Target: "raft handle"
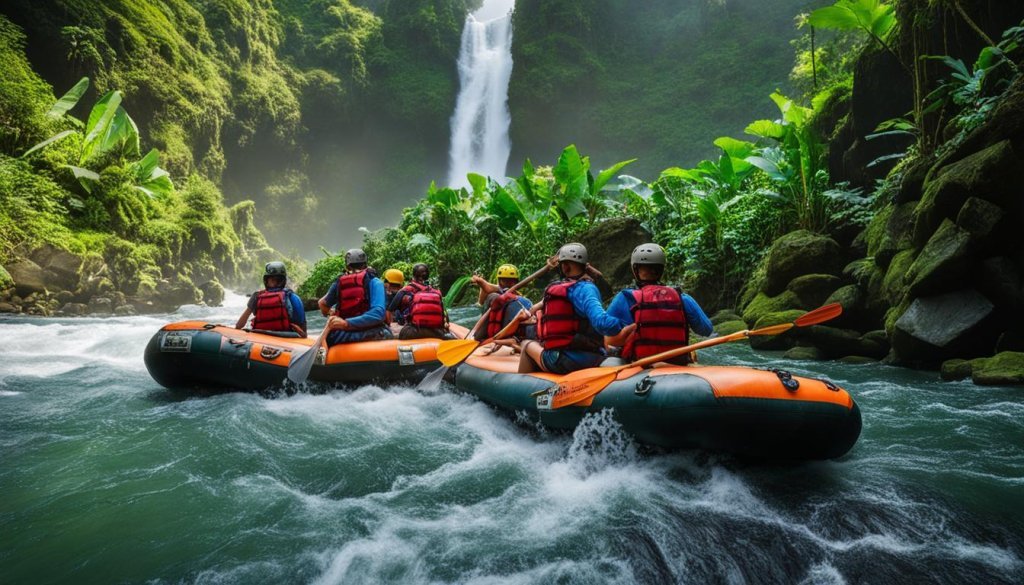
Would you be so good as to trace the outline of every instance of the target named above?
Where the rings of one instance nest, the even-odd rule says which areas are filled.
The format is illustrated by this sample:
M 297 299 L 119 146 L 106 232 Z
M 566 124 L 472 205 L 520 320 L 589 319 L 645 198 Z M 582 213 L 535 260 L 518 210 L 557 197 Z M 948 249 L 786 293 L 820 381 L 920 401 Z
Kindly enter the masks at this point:
M 821 380 L 828 389 L 834 392 L 837 392 L 841 389 L 834 383 L 828 379 L 823 379 Z
M 217 324 L 211 323 L 207 323 L 203 325 L 203 329 L 205 330 L 209 330 L 214 328 L 217 327 Z
M 274 360 L 278 358 L 282 353 L 281 349 L 265 346 L 261 348 L 260 354 L 261 358 L 268 360 Z
M 643 379 L 636 383 L 634 391 L 635 395 L 643 397 L 647 395 L 657 382 L 649 376 L 645 376 Z
M 799 387 L 799 381 L 794 379 L 793 378 L 791 373 L 785 370 L 777 368 L 770 368 L 767 370 L 775 373 L 784 387 L 791 392 L 795 392 Z

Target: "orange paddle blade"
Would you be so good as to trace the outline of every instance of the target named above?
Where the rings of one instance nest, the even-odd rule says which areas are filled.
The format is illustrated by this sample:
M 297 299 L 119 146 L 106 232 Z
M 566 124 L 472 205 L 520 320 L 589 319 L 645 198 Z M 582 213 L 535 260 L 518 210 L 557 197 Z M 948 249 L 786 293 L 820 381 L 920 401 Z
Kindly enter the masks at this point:
M 481 344 L 477 341 L 472 339 L 457 339 L 453 340 L 442 341 L 437 347 L 436 354 L 437 359 L 445 366 L 450 367 L 457 365 L 469 357 L 472 352 Z
M 835 318 L 842 314 L 843 309 L 840 303 L 832 303 L 809 312 L 796 319 L 793 323 L 799 327 L 804 327 L 824 322 Z
M 551 408 L 555 409 L 576 404 L 594 396 L 616 379 L 618 369 L 598 368 L 592 368 L 571 373 L 558 382 L 558 387 L 552 398 Z

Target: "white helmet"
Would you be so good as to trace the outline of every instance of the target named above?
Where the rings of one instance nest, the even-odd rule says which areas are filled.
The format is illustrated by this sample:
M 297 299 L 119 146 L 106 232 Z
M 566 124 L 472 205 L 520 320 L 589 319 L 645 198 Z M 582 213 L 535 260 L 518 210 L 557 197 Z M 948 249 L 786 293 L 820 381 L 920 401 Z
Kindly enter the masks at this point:
M 588 263 L 588 254 L 586 249 L 581 243 L 570 243 L 562 246 L 558 252 L 558 262 L 570 261 L 585 265 Z

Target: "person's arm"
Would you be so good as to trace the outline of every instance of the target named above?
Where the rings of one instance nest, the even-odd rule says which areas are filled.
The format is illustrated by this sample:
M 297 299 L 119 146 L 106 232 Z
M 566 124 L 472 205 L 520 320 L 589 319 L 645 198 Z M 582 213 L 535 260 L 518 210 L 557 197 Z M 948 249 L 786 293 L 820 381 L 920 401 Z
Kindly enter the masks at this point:
M 713 333 L 713 326 L 709 319 L 699 305 L 693 298 L 686 294 L 682 294 L 683 309 L 686 316 L 687 322 L 691 329 L 700 336 L 707 337 Z
M 336 279 L 327 292 L 322 298 L 318 300 L 318 306 L 323 316 L 328 316 L 331 308 L 338 302 L 338 283 Z
M 304 336 L 305 338 L 307 330 L 307 321 L 303 304 L 301 299 L 293 291 L 290 295 L 290 300 L 292 308 L 292 329 Z
M 582 282 L 569 290 L 570 299 L 575 309 L 587 318 L 596 332 L 601 335 L 608 336 L 613 336 L 618 334 L 625 325 L 620 320 L 608 314 L 602 306 L 598 289 L 592 282 Z
M 632 289 L 625 289 L 615 296 L 612 302 L 609 306 L 607 313 L 621 322 L 626 325 L 617 335 L 611 336 L 606 336 L 605 343 L 608 346 L 624 346 L 627 339 L 633 332 L 635 328 L 631 311 L 632 305 L 636 303 L 632 293 Z
M 501 293 L 500 288 L 496 285 L 487 281 L 482 276 L 476 275 L 472 275 L 471 280 L 474 285 L 478 286 L 480 290 L 477 303 L 482 305 L 487 296 L 492 293 Z
M 378 279 L 374 279 L 370 281 L 369 291 L 370 295 L 369 300 L 370 307 L 367 311 L 360 315 L 347 319 L 348 329 L 361 329 L 383 324 L 386 310 L 385 305 L 385 292 L 382 282 Z
M 237 321 L 235 327 L 237 329 L 242 329 L 247 323 L 252 313 L 251 309 L 247 307 Z

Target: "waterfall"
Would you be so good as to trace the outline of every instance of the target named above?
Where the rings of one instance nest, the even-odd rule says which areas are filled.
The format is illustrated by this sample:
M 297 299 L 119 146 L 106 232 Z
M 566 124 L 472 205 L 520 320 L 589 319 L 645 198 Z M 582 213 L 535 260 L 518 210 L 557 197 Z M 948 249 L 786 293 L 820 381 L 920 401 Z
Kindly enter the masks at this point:
M 451 143 L 449 161 L 448 185 L 455 187 L 468 186 L 467 173 L 472 172 L 497 178 L 504 178 L 510 150 L 509 132 L 510 118 L 507 101 L 508 86 L 512 68 L 511 47 L 511 15 L 515 0 L 485 0 L 482 7 L 467 16 L 462 35 L 458 66 L 460 81 L 460 90 L 451 122 Z

